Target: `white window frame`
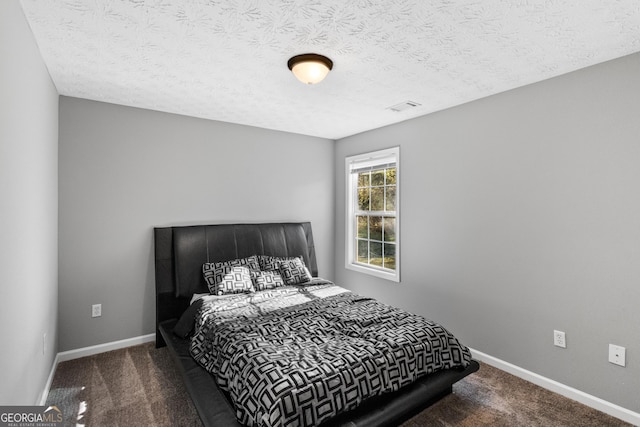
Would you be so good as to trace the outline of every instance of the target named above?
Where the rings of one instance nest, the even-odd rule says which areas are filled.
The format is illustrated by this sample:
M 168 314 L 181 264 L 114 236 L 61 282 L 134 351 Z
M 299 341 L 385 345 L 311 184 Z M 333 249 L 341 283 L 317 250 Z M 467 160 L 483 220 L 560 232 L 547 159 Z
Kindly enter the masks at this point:
M 400 146 L 382 150 L 345 157 L 346 207 L 345 240 L 345 268 L 400 283 L 400 263 L 401 259 L 400 252 Z M 395 270 L 387 269 L 357 262 L 356 234 L 357 230 L 356 222 L 357 184 L 357 175 L 352 170 L 378 166 L 395 162 L 396 171 L 395 237 L 396 253 Z M 389 215 L 388 211 L 380 211 L 380 215 Z

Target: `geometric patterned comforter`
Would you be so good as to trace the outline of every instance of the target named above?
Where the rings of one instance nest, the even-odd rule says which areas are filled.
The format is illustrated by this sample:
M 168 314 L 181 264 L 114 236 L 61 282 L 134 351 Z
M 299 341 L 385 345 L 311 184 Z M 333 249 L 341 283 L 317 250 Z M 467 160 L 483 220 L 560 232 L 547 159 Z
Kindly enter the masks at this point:
M 192 356 L 215 377 L 219 386 L 231 395 L 239 422 L 248 426 L 312 426 L 358 406 L 365 398 L 396 390 L 429 373 L 458 366 L 466 367 L 472 357 L 469 350 L 441 326 L 425 318 L 357 295 L 326 281 L 317 285 L 283 287 L 270 290 L 224 297 L 206 297 L 196 321 L 196 329 L 190 348 Z

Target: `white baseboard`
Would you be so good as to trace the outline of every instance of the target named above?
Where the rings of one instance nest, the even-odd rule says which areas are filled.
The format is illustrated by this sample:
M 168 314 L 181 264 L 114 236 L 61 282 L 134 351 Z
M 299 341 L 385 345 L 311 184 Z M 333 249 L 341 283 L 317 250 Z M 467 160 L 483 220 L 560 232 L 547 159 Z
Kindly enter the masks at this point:
M 48 395 L 59 361 L 59 352 L 54 359 L 54 361 L 44 389 L 40 396 L 39 400 L 36 403 L 37 406 L 41 406 L 45 405 Z
M 107 343 L 82 348 L 58 353 L 58 362 L 62 362 L 88 356 L 128 347 L 155 341 L 155 333 L 146 335 Z
M 581 403 L 636 426 L 640 426 L 640 414 L 614 404 L 583 392 L 509 363 L 471 348 L 472 355 L 475 359 L 533 383 L 539 386 Z
M 39 400 L 36 405 L 42 406 L 45 404 L 58 364 L 62 362 L 80 358 L 119 349 L 155 341 L 156 337 L 155 333 L 146 335 L 107 343 L 87 347 L 63 352 L 57 353 L 46 384 Z

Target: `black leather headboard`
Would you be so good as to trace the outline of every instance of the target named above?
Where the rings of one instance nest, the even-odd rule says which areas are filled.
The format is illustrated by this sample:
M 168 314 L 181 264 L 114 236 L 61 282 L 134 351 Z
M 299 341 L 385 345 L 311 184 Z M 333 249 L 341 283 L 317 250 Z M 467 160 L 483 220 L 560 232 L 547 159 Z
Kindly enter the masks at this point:
M 305 263 L 314 277 L 318 275 L 317 263 L 311 226 L 309 222 L 296 223 L 227 224 L 163 227 L 154 229 L 156 292 L 156 328 L 160 322 L 179 317 L 188 306 L 190 299 L 194 293 L 207 293 L 208 289 L 202 274 L 202 264 L 206 262 L 218 262 L 260 254 L 276 256 L 303 256 Z

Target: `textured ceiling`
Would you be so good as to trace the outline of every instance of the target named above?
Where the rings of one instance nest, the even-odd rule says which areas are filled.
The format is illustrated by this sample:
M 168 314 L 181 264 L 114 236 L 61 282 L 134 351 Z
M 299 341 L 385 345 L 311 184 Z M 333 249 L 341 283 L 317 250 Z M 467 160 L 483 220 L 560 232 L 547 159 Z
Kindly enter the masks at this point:
M 180 114 L 336 139 L 460 104 L 628 54 L 640 51 L 640 1 L 636 0 L 393 0 L 20 0 L 52 78 L 60 94 Z M 286 67 L 290 56 L 309 52 L 324 54 L 334 60 L 334 69 L 323 82 L 310 87 L 298 82 Z M 399 112 L 390 111 L 388 107 L 410 100 L 422 105 Z

